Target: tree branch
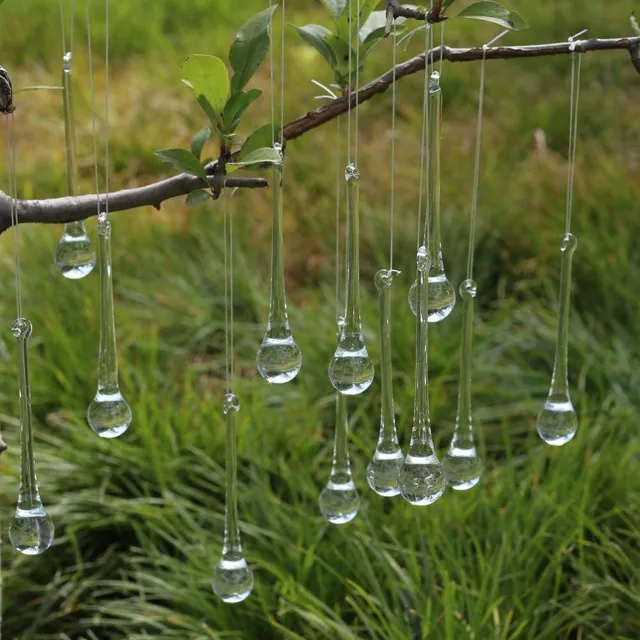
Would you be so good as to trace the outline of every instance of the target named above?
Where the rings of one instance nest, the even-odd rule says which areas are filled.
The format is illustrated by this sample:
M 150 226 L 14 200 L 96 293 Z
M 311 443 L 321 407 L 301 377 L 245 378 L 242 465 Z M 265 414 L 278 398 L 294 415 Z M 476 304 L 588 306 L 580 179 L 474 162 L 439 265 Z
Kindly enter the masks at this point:
M 396 66 L 395 71 L 396 81 L 424 70 L 426 59 L 430 65 L 443 59 L 453 62 L 467 62 L 483 60 L 483 48 L 460 48 L 438 47 L 431 50 L 426 56 L 422 54 Z M 292 140 L 334 119 L 347 112 L 349 108 L 349 96 L 343 96 L 308 113 L 285 126 L 284 137 L 288 140 Z M 489 48 L 486 53 L 487 60 L 498 60 L 562 55 L 571 53 L 568 42 L 548 44 Z M 592 39 L 575 43 L 575 51 L 582 52 L 610 50 L 627 50 L 631 55 L 634 66 L 640 74 L 640 36 L 614 39 Z M 351 98 L 352 106 L 366 102 L 374 96 L 385 92 L 393 83 L 394 74 L 392 69 L 383 75 L 362 87 L 357 94 L 352 94 Z
M 65 197 L 43 200 L 17 200 L 17 211 L 19 223 L 63 223 L 83 220 L 97 215 L 99 202 L 104 209 L 105 195 L 92 194 L 73 197 Z M 204 181 L 197 177 L 184 173 L 146 186 L 113 192 L 109 194 L 109 211 L 114 212 L 128 210 L 150 205 L 158 209 L 164 201 L 176 197 L 186 195 L 195 190 L 207 187 Z M 261 178 L 228 178 L 225 183 L 228 188 L 261 188 L 269 186 L 267 181 Z M 0 234 L 9 228 L 11 224 L 11 200 L 4 192 L 0 192 Z M 224 179 L 217 177 L 210 180 L 210 187 L 220 189 Z
M 93 194 L 71 198 L 17 201 L 19 223 L 59 223 L 81 220 L 98 214 L 98 199 L 104 204 L 104 195 L 97 196 Z M 112 212 L 127 210 L 149 205 L 159 208 L 162 202 L 168 199 L 186 194 L 206 186 L 199 178 L 185 174 L 180 175 L 143 187 L 114 192 L 109 195 L 109 208 Z M 424 70 L 426 63 L 430 65 L 443 59 L 453 62 L 468 62 L 482 60 L 483 48 L 461 48 L 437 47 L 426 55 L 422 54 L 396 66 L 395 76 L 398 80 Z M 349 96 L 343 96 L 301 116 L 284 127 L 284 138 L 289 141 L 323 125 L 348 111 Z M 489 48 L 486 53 L 487 60 L 499 60 L 564 55 L 571 53 L 568 42 L 548 44 Z M 575 50 L 581 53 L 610 50 L 628 50 L 635 69 L 640 73 L 640 36 L 608 39 L 591 39 L 575 43 Z M 393 69 L 362 87 L 357 93 L 351 96 L 352 105 L 360 104 L 387 90 L 393 82 Z M 226 184 L 230 187 L 257 188 L 269 186 L 263 178 L 227 178 Z M 0 191 L 0 234 L 10 227 L 10 199 Z M 221 176 L 214 176 L 211 181 L 213 187 L 221 188 Z M 208 174 L 214 174 L 214 166 L 208 166 Z

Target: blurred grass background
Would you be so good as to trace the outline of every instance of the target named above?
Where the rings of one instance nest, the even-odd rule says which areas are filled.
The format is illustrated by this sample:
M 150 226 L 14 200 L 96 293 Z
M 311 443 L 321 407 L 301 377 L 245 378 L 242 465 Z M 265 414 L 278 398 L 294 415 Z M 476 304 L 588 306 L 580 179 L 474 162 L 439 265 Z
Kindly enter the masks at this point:
M 122 390 L 134 409 L 133 427 L 120 441 L 101 442 L 85 424 L 85 410 L 95 391 L 98 327 L 98 277 L 71 283 L 58 276 L 51 259 L 61 228 L 23 227 L 23 288 L 25 312 L 35 325 L 30 354 L 37 460 L 42 496 L 56 523 L 56 544 L 43 557 L 21 557 L 4 543 L 4 628 L 6 638 L 107 640 L 148 638 L 229 639 L 622 638 L 640 638 L 639 341 L 640 205 L 636 191 L 640 174 L 640 81 L 625 52 L 608 52 L 584 56 L 574 228 L 580 243 L 575 259 L 570 361 L 572 397 L 582 419 L 576 440 L 558 451 L 542 444 L 535 432 L 535 417 L 548 391 L 554 349 L 560 244 L 564 215 L 570 67 L 567 57 L 489 63 L 476 267 L 480 296 L 474 348 L 474 418 L 487 468 L 481 486 L 466 494 L 450 492 L 425 511 L 372 495 L 363 473 L 375 447 L 379 417 L 379 380 L 366 395 L 350 401 L 353 470 L 363 501 L 358 519 L 342 528 L 329 525 L 318 515 L 317 496 L 328 477 L 332 453 L 334 396 L 325 371 L 335 345 L 333 296 L 335 129 L 331 124 L 289 145 L 286 193 L 286 268 L 292 328 L 305 356 L 300 379 L 284 388 L 268 387 L 255 372 L 254 358 L 266 321 L 271 227 L 268 192 L 237 196 L 236 337 L 240 430 L 240 510 L 245 550 L 257 578 L 253 596 L 242 605 L 222 605 L 210 590 L 212 567 L 219 557 L 223 531 L 223 273 L 219 207 L 188 209 L 176 200 L 154 209 L 114 214 L 113 252 Z M 199 109 L 179 80 L 179 64 L 191 52 L 225 55 L 239 26 L 266 3 L 212 0 L 112 1 L 112 185 L 137 186 L 167 175 L 152 150 L 184 145 L 203 123 Z M 405 301 L 414 272 L 422 77 L 398 84 L 396 261 L 404 276 L 394 284 L 394 372 L 398 427 L 405 446 L 411 422 L 415 322 Z M 464 274 L 479 64 L 444 65 L 443 242 L 448 274 L 457 286 Z M 388 261 L 390 95 L 364 105 L 361 122 L 363 320 L 371 354 L 378 361 L 377 302 L 372 275 Z M 16 96 L 20 197 L 62 196 L 66 185 L 60 93 L 39 91 Z M 2 61 L 16 86 L 59 83 L 61 50 L 57 2 L 7 0 L 0 9 Z M 588 26 L 592 37 L 627 35 L 634 0 L 511 0 L 532 28 L 505 38 L 505 44 L 557 41 Z M 2 235 L 0 246 L 0 422 L 10 449 L 2 458 L 3 542 L 17 493 L 18 437 L 15 344 L 8 330 L 15 312 L 10 233 Z M 444 453 L 456 419 L 460 310 L 431 332 L 431 399 L 436 445 Z M 312 78 L 331 83 L 323 62 L 290 31 L 287 35 L 287 120 L 317 106 Z M 79 2 L 76 37 L 77 110 L 84 191 L 93 191 L 83 3 Z M 465 21 L 446 25 L 450 45 L 480 45 L 497 32 L 491 25 Z M 307 0 L 290 5 L 287 19 L 298 24 L 328 21 L 319 3 Z M 391 57 L 388 41 L 371 56 L 363 82 L 388 69 Z M 266 96 L 251 112 L 243 134 L 268 121 Z M 103 49 L 98 1 L 92 0 L 96 49 Z M 264 66 L 251 85 L 268 90 L 268 68 Z M 400 58 L 417 53 L 418 42 Z

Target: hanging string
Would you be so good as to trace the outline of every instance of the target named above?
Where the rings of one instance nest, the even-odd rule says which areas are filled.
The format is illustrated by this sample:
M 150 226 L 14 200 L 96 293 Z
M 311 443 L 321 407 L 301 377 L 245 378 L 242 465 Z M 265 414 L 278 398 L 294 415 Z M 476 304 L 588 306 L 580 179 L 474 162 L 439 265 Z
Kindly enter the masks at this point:
M 17 193 L 16 146 L 14 136 L 14 123 L 13 114 L 5 115 L 5 120 L 7 132 L 7 147 L 8 175 L 10 195 L 10 213 L 12 229 L 14 250 L 14 261 L 17 317 L 18 319 L 22 318 L 22 313 L 23 309 L 22 305 L 21 282 L 20 247 L 20 234 L 18 226 Z
M 273 44 L 273 0 L 269 0 L 269 9 L 270 13 L 269 32 L 270 40 L 269 55 L 270 81 L 269 79 L 270 95 L 270 115 L 272 131 L 272 146 L 275 145 L 275 108 L 274 85 L 274 67 Z
M 60 8 L 61 28 L 63 55 L 67 54 L 66 39 L 66 32 L 64 4 L 65 0 L 60 0 L 59 4 Z M 75 0 L 71 0 L 69 25 L 70 31 L 70 41 L 69 52 L 73 53 L 74 47 L 74 30 Z
M 222 201 L 223 207 L 224 262 L 225 286 L 225 352 L 226 374 L 226 391 L 228 394 L 233 393 L 233 386 L 234 357 L 233 353 L 234 345 L 234 318 L 233 301 L 234 297 L 233 286 L 233 217 L 230 213 L 228 189 L 223 185 Z
M 106 43 L 105 48 L 105 121 L 104 126 L 105 148 L 105 217 L 109 216 L 109 190 L 110 186 L 109 181 L 110 154 L 109 125 L 109 105 L 110 85 L 109 62 L 109 0 L 105 0 Z
M 285 101 L 284 103 L 285 87 L 285 43 L 286 21 L 286 0 L 282 0 L 281 35 L 281 60 L 280 105 L 280 117 L 281 143 L 284 148 L 284 141 L 282 132 L 284 128 L 285 121 L 284 120 L 284 109 Z
M 475 239 L 479 182 L 479 172 L 481 153 L 481 141 L 483 116 L 485 81 L 486 59 L 487 45 L 484 45 L 481 67 L 481 74 L 479 94 L 479 102 L 477 119 L 476 142 L 474 172 L 470 221 L 469 243 L 466 280 L 473 280 L 473 270 Z
M 97 213 L 100 214 L 100 196 L 98 158 L 97 131 L 97 124 L 95 98 L 95 92 L 93 74 L 92 44 L 91 31 L 90 4 L 90 0 L 85 0 L 86 15 L 87 37 L 88 55 L 89 77 L 90 99 L 92 118 L 92 127 L 93 157 L 95 184 L 95 191 L 97 195 Z
M 352 147 L 351 143 L 352 123 L 352 51 L 351 26 L 353 23 L 353 0 L 349 0 L 349 41 L 348 64 L 349 68 L 348 73 L 348 107 L 347 144 L 347 157 L 349 166 L 352 162 Z
M 490 46 L 506 35 L 509 31 L 505 30 L 483 46 L 483 55 L 481 65 L 480 85 L 476 135 L 476 142 L 472 196 L 470 219 L 469 243 L 467 265 L 467 280 L 473 280 L 473 269 L 475 245 L 475 239 L 477 212 L 479 184 L 479 175 L 481 155 L 482 131 L 485 88 L 486 55 Z
M 336 185 L 335 200 L 336 204 L 335 227 L 335 289 L 336 311 L 336 326 L 340 321 L 340 204 L 342 177 L 341 166 L 341 117 L 336 118 L 336 134 L 337 138 L 336 143 Z
M 444 44 L 445 26 L 445 22 L 441 22 L 441 33 L 440 54 L 441 56 L 440 59 L 439 71 L 441 78 L 442 76 L 444 57 Z
M 571 230 L 571 224 L 573 200 L 577 141 L 577 127 L 580 87 L 581 69 L 582 58 L 575 50 L 577 43 L 574 39 L 584 34 L 588 30 L 584 30 L 569 39 L 572 63 L 571 70 L 570 126 L 569 127 L 569 156 L 568 179 L 567 202 L 565 228 L 565 233 L 569 234 Z
M 389 263 L 390 261 L 389 271 L 393 271 L 394 235 L 394 218 L 395 196 L 395 169 L 396 145 L 395 141 L 396 135 L 396 63 L 397 35 L 396 26 L 394 23 L 393 34 L 393 56 L 392 99 L 391 150 L 391 182 L 390 205 L 390 238 Z
M 427 125 L 428 115 L 428 98 L 429 76 L 429 53 L 430 33 L 432 26 L 427 22 L 425 22 L 424 39 L 424 54 L 425 58 L 423 104 L 423 116 L 421 138 L 420 167 L 418 205 L 416 245 L 417 250 L 421 246 L 422 216 L 422 204 L 423 196 L 426 197 L 425 186 L 428 182 L 426 162 L 428 129 Z M 433 0 L 430 0 L 430 11 L 433 5 Z
M 356 98 L 355 113 L 355 150 L 354 159 L 356 167 L 358 166 L 359 132 L 359 117 L 358 96 L 360 85 L 360 16 L 360 0 L 357 0 L 356 32 L 356 75 L 355 94 Z M 394 54 L 395 52 L 395 44 L 394 46 Z

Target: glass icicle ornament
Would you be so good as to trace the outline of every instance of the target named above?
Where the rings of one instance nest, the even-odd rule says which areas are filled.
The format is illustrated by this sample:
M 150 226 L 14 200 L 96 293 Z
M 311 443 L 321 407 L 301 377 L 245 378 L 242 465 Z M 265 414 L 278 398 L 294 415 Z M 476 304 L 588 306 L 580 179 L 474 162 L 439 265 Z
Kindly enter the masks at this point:
M 359 174 L 354 164 L 349 164 L 344 172 L 347 185 L 347 240 L 346 263 L 346 292 L 345 315 L 336 351 L 329 367 L 329 377 L 332 384 L 337 391 L 345 395 L 358 395 L 369 388 L 374 378 L 374 365 L 368 353 L 362 330 L 360 307 L 359 266 Z
M 344 524 L 354 519 L 358 512 L 360 504 L 360 498 L 352 478 L 348 447 L 348 428 L 347 399 L 345 395 L 336 392 L 336 422 L 334 444 L 334 456 L 329 481 L 319 496 L 319 507 L 322 514 L 328 521 L 334 524 Z
M 132 413 L 120 390 L 118 375 L 118 367 L 114 312 L 111 255 L 111 222 L 106 212 L 101 212 L 98 219 L 100 282 L 100 333 L 97 393 L 89 406 L 87 414 L 88 423 L 97 434 L 104 438 L 115 438 L 123 434 L 128 428 L 132 420 Z
M 381 405 L 381 420 L 378 440 L 374 456 L 367 468 L 367 480 L 372 490 L 382 496 L 389 497 L 399 495 L 398 482 L 398 474 L 404 460 L 403 454 L 399 445 L 395 422 L 395 412 L 393 396 L 393 384 L 391 354 L 391 324 L 390 320 L 391 304 L 391 286 L 397 271 L 382 269 L 375 275 L 375 283 L 380 295 L 381 367 L 381 373 L 380 377 L 382 390 Z
M 281 145 L 276 142 L 275 147 L 281 154 L 281 163 L 273 167 L 273 212 L 271 289 L 269 318 L 266 332 L 257 355 L 257 368 L 262 377 L 270 383 L 279 384 L 287 383 L 295 378 L 301 369 L 302 361 L 302 354 L 292 335 L 288 319 L 284 275 L 283 218 L 283 187 L 284 159 Z
M 474 443 L 471 404 L 471 368 L 472 346 L 474 303 L 477 291 L 477 285 L 473 280 L 467 279 L 460 285 L 460 294 L 463 301 L 463 325 L 457 419 L 453 437 L 448 452 L 443 461 L 447 482 L 453 489 L 460 490 L 470 489 L 478 483 L 482 472 L 482 461 L 478 454 Z
M 562 255 L 557 336 L 555 357 L 551 383 L 547 399 L 537 419 L 537 431 L 541 438 L 548 444 L 561 447 L 574 437 L 578 428 L 578 418 L 569 395 L 568 374 L 568 347 L 573 255 L 578 245 L 577 239 L 571 232 L 571 225 L 576 159 L 579 94 L 580 90 L 581 56 L 575 51 L 576 43 L 575 38 L 585 34 L 585 30 L 569 39 L 571 54 L 571 89 L 569 139 L 568 183 L 566 208 L 565 231 L 560 247 Z
M 252 592 L 254 580 L 252 571 L 243 555 L 239 526 L 237 495 L 237 449 L 236 416 L 240 406 L 237 397 L 232 393 L 227 393 L 224 398 L 223 410 L 225 415 L 226 429 L 226 460 L 225 467 L 226 481 L 225 485 L 226 497 L 225 520 L 225 529 L 222 553 L 220 560 L 214 570 L 212 585 L 214 593 L 226 603 L 237 603 L 246 599 Z
M 55 253 L 55 263 L 58 270 L 65 277 L 71 279 L 80 279 L 91 273 L 96 263 L 96 256 L 84 222 L 77 221 L 65 224 L 62 236 L 57 245 Z M 66 163 L 68 196 L 75 197 L 79 194 L 78 183 L 77 152 L 73 92 L 72 55 L 69 51 L 64 55 L 62 79 L 65 132 Z
M 573 255 L 577 247 L 577 239 L 570 232 L 563 236 L 561 243 L 562 258 L 559 311 L 555 359 L 550 390 L 544 406 L 537 419 L 537 431 L 541 438 L 548 444 L 556 446 L 564 445 L 575 436 L 578 426 L 577 414 L 570 398 L 568 382 L 568 344 L 569 316 L 571 297 L 571 276 Z
M 403 497 L 414 506 L 425 506 L 431 504 L 441 497 L 446 487 L 444 471 L 435 451 L 430 425 L 428 386 L 428 286 L 429 259 L 426 247 L 422 246 L 418 251 L 417 262 L 418 284 L 416 327 L 416 375 L 413 424 L 409 449 L 398 477 L 398 486 Z
M 24 318 L 18 318 L 12 325 L 11 330 L 18 343 L 18 382 L 20 413 L 20 482 L 17 508 L 9 530 L 9 536 L 12 546 L 23 555 L 39 555 L 50 547 L 54 538 L 54 523 L 45 510 L 41 499 L 36 475 L 33 445 L 32 420 L 28 364 L 28 341 L 32 332 L 32 324 Z
M 453 311 L 456 299 L 455 290 L 445 273 L 441 239 L 441 204 L 440 200 L 441 154 L 442 91 L 440 85 L 440 74 L 435 70 L 431 75 L 427 100 L 428 124 L 427 136 L 428 144 L 427 171 L 427 210 L 425 224 L 424 244 L 428 249 L 431 266 L 429 273 L 429 322 L 438 322 L 446 318 Z M 409 292 L 409 303 L 415 315 L 417 307 L 418 277 Z

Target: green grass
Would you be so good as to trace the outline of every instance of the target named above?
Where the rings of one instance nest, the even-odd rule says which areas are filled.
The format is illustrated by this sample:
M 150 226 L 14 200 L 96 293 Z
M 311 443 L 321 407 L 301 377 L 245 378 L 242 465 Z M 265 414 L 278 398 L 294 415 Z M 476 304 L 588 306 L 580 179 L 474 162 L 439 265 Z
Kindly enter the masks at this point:
M 343 527 L 330 526 L 320 517 L 316 499 L 330 472 L 335 401 L 325 371 L 335 345 L 333 297 L 334 211 L 334 129 L 330 125 L 289 145 L 285 265 L 293 330 L 305 358 L 299 380 L 282 388 L 268 387 L 253 364 L 268 309 L 270 228 L 268 192 L 237 196 L 236 333 L 239 416 L 240 511 L 245 551 L 257 577 L 253 596 L 241 605 L 222 605 L 211 592 L 212 567 L 221 552 L 224 508 L 222 223 L 217 206 L 187 210 L 176 200 L 161 209 L 114 214 L 114 270 L 122 390 L 135 411 L 131 431 L 117 442 L 101 442 L 86 425 L 84 412 L 95 391 L 99 304 L 95 275 L 82 282 L 62 282 L 51 261 L 60 228 L 23 228 L 24 311 L 34 325 L 30 357 L 38 475 L 44 500 L 57 525 L 56 544 L 41 558 L 21 557 L 6 544 L 6 529 L 17 495 L 18 435 L 14 340 L 7 329 L 0 334 L 0 423 L 10 449 L 3 457 L 4 633 L 6 638 L 96 640 L 157 638 L 276 639 L 632 639 L 640 636 L 640 496 L 639 461 L 640 343 L 637 333 L 640 223 L 637 107 L 640 84 L 625 52 L 585 57 L 574 229 L 580 243 L 575 259 L 570 355 L 571 395 L 582 419 L 576 440 L 559 450 L 546 447 L 535 434 L 535 417 L 547 393 L 553 357 L 566 175 L 569 61 L 565 58 L 490 63 L 489 67 L 476 270 L 480 297 L 474 344 L 473 419 L 487 470 L 480 486 L 464 495 L 450 491 L 427 510 L 374 496 L 363 473 L 375 447 L 380 409 L 379 385 L 350 403 L 352 463 L 363 506 L 355 522 Z M 235 30 L 260 2 L 190 2 L 165 1 L 152 3 L 113 2 L 113 184 L 140 185 L 165 174 L 150 151 L 187 142 L 202 120 L 177 77 L 180 61 L 191 51 L 225 54 Z M 399 84 L 396 262 L 404 274 L 393 286 L 394 389 L 400 435 L 406 447 L 411 423 L 415 326 L 405 299 L 414 273 L 421 86 L 420 77 Z M 479 65 L 447 65 L 444 74 L 443 242 L 448 275 L 457 284 L 464 275 Z M 363 108 L 361 145 L 363 322 L 370 351 L 378 363 L 378 304 L 372 275 L 388 262 L 389 95 Z M 39 92 L 19 96 L 18 126 L 21 196 L 42 197 L 64 193 L 63 131 L 58 94 Z M 3 3 L 3 61 L 18 85 L 56 82 L 60 47 L 56 8 L 44 0 Z M 628 16 L 635 3 L 557 2 L 517 2 L 533 29 L 506 38 L 511 43 L 552 41 L 589 26 L 591 36 L 629 34 Z M 437 449 L 443 455 L 453 430 L 458 379 L 460 310 L 431 332 L 431 405 Z M 311 77 L 330 82 L 321 62 L 291 35 L 288 40 L 287 117 L 292 118 L 316 106 Z M 0 327 L 14 320 L 11 236 L 0 237 Z M 470 21 L 446 27 L 450 44 L 482 43 L 496 30 Z M 77 68 L 82 158 L 90 158 L 86 73 Z M 310 1 L 291 9 L 290 19 L 300 24 L 324 19 Z M 386 42 L 373 57 L 366 78 L 390 66 Z M 262 99 L 242 133 L 267 121 L 268 103 Z M 84 161 L 82 189 L 91 190 L 91 162 Z M 254 85 L 268 88 L 268 70 L 262 69 Z M 534 130 L 544 131 L 546 145 L 534 147 Z

